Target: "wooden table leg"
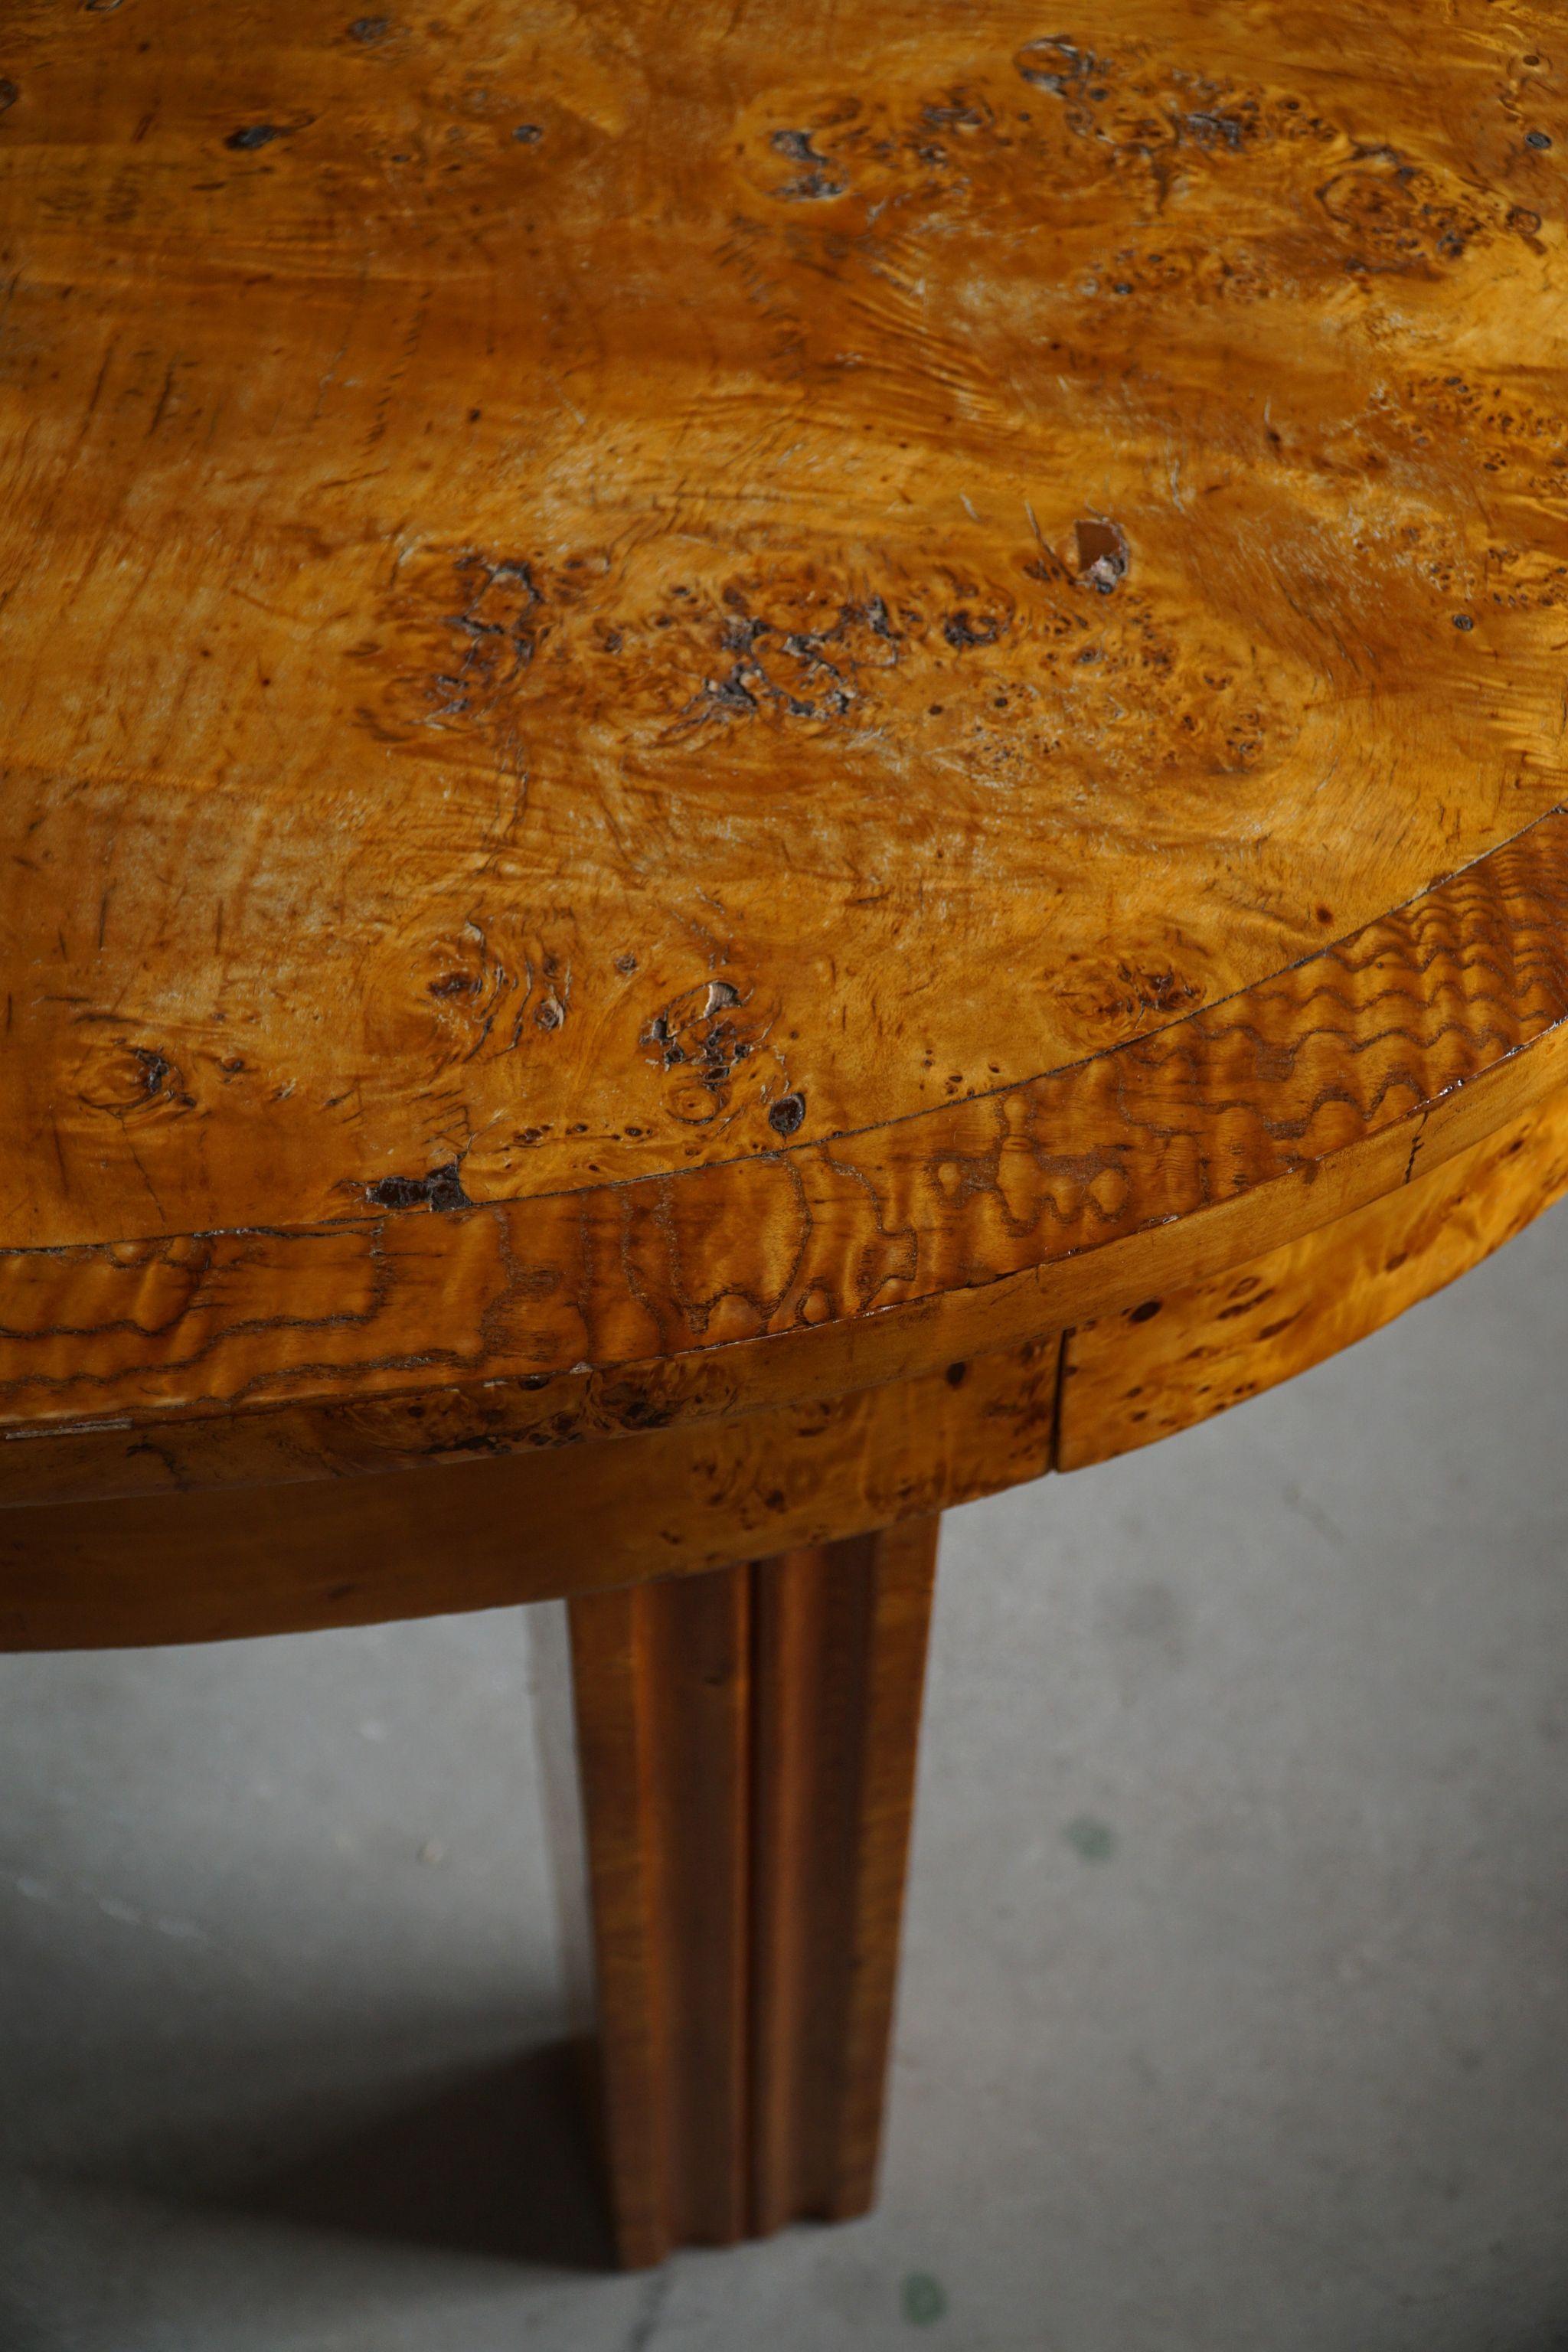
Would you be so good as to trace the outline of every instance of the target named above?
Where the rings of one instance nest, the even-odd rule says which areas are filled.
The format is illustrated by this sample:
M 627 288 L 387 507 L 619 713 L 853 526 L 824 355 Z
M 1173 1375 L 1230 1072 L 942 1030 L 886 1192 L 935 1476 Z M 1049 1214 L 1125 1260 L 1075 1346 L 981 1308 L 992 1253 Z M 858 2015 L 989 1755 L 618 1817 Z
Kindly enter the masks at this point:
M 938 1522 L 933 1519 L 724 1570 L 578 1598 L 571 1603 L 574 1691 L 593 1902 L 606 2140 L 618 2246 L 628 2265 L 654 2263 L 682 2242 L 725 2243 L 804 2218 L 843 2219 L 867 2210 L 874 2192 Z

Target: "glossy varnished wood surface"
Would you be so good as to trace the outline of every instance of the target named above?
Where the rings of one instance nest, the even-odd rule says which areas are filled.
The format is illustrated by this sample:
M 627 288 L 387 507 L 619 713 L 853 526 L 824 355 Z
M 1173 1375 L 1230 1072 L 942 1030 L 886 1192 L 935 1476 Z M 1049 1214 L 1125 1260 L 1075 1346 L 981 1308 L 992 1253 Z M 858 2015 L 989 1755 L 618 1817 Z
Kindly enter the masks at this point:
M 1365 1210 L 1166 1298 L 1154 1293 L 1131 1308 L 1069 1331 L 1059 1353 L 1055 1468 L 1066 1471 L 1103 1461 L 1194 1425 L 1323 1360 L 1370 1334 L 1503 1245 L 1568 1188 L 1568 1099 L 1558 1098 L 1545 1112 L 1514 1125 Z
M 187 1423 L 226 1409 L 230 1423 L 196 1433 L 194 1450 L 221 1479 L 229 1450 L 254 1459 L 272 1436 L 234 1409 L 281 1398 L 353 1402 L 345 1422 L 362 1449 L 385 1426 L 391 1453 L 417 1453 L 432 1388 L 466 1387 L 457 1423 L 501 1444 L 565 1442 L 608 1424 L 644 1429 L 709 1411 L 931 1368 L 953 1353 L 1044 1330 L 1158 1285 L 1179 1286 L 1395 1189 L 1568 1080 L 1568 895 L 1557 866 L 1568 845 L 1568 820 L 1552 819 L 1360 939 L 1289 971 L 1253 995 L 1006 1096 L 952 1108 L 875 1134 L 662 1181 L 480 1211 L 398 1213 L 373 1226 L 14 1255 L 5 1351 L 14 1366 L 15 1482 L 24 1498 L 52 1479 L 54 1433 L 71 1439 L 89 1478 L 152 1445 L 184 1458 Z M 382 1420 L 362 1407 L 399 1391 L 416 1399 Z M 441 1453 L 453 1421 L 438 1411 L 431 1451 Z M 395 1330 L 408 1353 L 382 1353 Z
M 722 1569 L 728 1562 L 857 1536 L 1140 1445 L 1240 1402 L 1361 1338 L 1498 1248 L 1568 1185 L 1568 1100 L 1560 1100 L 1336 1222 L 1188 1288 L 1147 1295 L 1128 1310 L 879 1385 L 590 1444 L 509 1449 L 474 1434 L 469 1455 L 395 1475 L 363 1475 L 377 1456 L 340 1453 L 317 1474 L 235 1491 L 216 1486 L 169 1493 L 170 1460 L 126 1453 L 126 1469 L 143 1472 L 142 1489 L 106 1499 L 0 1513 L 0 1649 L 204 1640 L 518 1602 Z
M 786 1554 L 746 1566 L 573 1601 L 574 1676 L 594 1916 L 607 2164 L 621 2259 L 651 2263 L 680 2243 L 724 2244 L 806 2218 L 838 2220 L 865 2211 L 874 2195 L 937 1538 L 936 1521 L 924 1519 L 879 1536 Z
M 1563 89 L 1550 10 L 1397 0 L 1373 10 L 1120 0 L 1058 26 L 1005 0 L 973 11 L 465 5 L 439 20 L 270 5 L 16 9 L 0 90 L 5 757 L 0 910 L 6 1115 L 0 1126 L 0 1403 L 14 1499 L 321 1472 L 783 1412 L 1115 1315 L 1297 1242 L 1475 1145 L 1568 1084 L 1568 827 L 1563 800 Z

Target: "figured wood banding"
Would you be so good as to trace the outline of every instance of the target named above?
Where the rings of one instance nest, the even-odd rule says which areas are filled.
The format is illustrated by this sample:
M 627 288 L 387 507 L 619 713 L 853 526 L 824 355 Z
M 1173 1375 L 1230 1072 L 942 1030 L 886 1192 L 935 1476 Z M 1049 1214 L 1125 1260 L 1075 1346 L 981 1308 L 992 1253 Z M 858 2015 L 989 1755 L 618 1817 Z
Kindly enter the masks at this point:
M 634 0 L 610 42 L 569 11 L 535 23 L 475 0 L 454 20 L 331 27 L 300 0 L 250 0 L 217 30 L 183 1 L 151 31 L 128 9 L 24 14 L 7 57 L 0 184 L 13 369 L 0 390 L 6 780 L 0 812 L 5 1117 L 0 1123 L 0 1412 L 13 1498 L 103 1490 L 144 1441 L 198 1482 L 397 1466 L 455 1444 L 542 1445 L 766 1409 L 1033 1339 L 1218 1274 L 1378 1197 L 1567 1086 L 1560 489 L 1562 238 L 1552 12 L 1460 0 L 1440 44 L 1420 0 L 1363 11 L 1108 0 L 1091 30 L 1046 32 L 1021 0 L 956 24 Z
M 627 2254 L 865 2204 L 875 2158 L 935 1512 L 1051 1468 L 1099 1461 L 1298 1370 L 1473 1263 L 1563 1188 L 1568 1058 L 1563 58 L 1548 0 L 1110 0 L 1054 30 L 1031 0 L 907 11 L 779 0 L 502 4 L 334 21 L 311 0 L 13 10 L 0 92 L 0 1647 L 197 1640 L 571 1595 L 601 1931 L 613 2165 Z
M 1131 1307 L 1069 1331 L 1061 1351 L 1056 1467 L 1066 1471 L 1106 1460 L 1202 1422 L 1293 1376 L 1364 1338 L 1503 1245 L 1568 1188 L 1568 1097 L 1561 1098 L 1353 1214 L 1166 1298 L 1155 1291 Z
M 1153 1293 L 1098 1321 L 879 1385 L 585 1444 L 495 1452 L 406 1475 L 332 1476 L 321 1459 L 315 1476 L 232 1492 L 168 1490 L 167 1431 L 156 1454 L 126 1457 L 163 1486 L 111 1498 L 0 1513 L 0 1648 L 200 1640 L 516 1602 L 725 1565 L 735 1559 L 842 1538 L 931 1514 L 1042 1474 L 1103 1459 L 1236 1403 L 1362 1337 L 1501 1244 L 1568 1186 L 1568 1097 L 1563 1097 L 1311 1234 L 1185 1288 Z
M 886 1129 L 683 1175 L 480 1210 L 393 1212 L 374 1225 L 10 1255 L 0 1265 L 7 1318 L 0 1351 L 13 1426 L 223 1408 L 300 1396 L 313 1400 L 501 1381 L 566 1383 L 532 1422 L 546 1440 L 576 1433 L 590 1373 L 698 1358 L 742 1340 L 787 1338 L 800 1355 L 834 1356 L 830 1326 L 868 1326 L 861 1358 L 899 1350 L 909 1309 L 952 1308 L 931 1354 L 973 1344 L 963 1319 L 1005 1337 L 1010 1305 L 1034 1330 L 1076 1318 L 1095 1293 L 1181 1280 L 1212 1246 L 1220 1265 L 1403 1182 L 1568 1079 L 1568 817 L 1553 816 L 1414 904 L 1241 997 L 1026 1087 L 916 1117 Z

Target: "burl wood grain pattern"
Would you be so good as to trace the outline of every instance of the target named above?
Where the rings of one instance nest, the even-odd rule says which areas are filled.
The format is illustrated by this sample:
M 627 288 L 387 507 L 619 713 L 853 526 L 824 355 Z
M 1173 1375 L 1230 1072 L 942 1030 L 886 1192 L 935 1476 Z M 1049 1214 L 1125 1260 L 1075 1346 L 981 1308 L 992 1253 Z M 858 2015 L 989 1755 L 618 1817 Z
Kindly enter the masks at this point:
M 1568 1190 L 1568 1098 L 1563 1099 L 1352 1216 L 1165 1299 L 1155 1294 L 1122 1313 L 1065 1333 L 1058 1360 L 1060 1386 L 1053 1466 L 1066 1471 L 1106 1460 L 1203 1421 L 1309 1368 L 1371 1333 L 1477 1264 Z
M 517 1602 L 718 1567 L 783 1548 L 818 1545 L 949 1507 L 1058 1468 L 1105 1459 L 1238 1402 L 1361 1338 L 1495 1250 L 1568 1187 L 1568 1101 L 1560 1100 L 1305 1239 L 1233 1266 L 1220 1278 L 1141 1299 L 1131 1310 L 877 1386 L 583 1445 L 507 1450 L 477 1437 L 468 1457 L 405 1475 L 289 1476 L 237 1493 L 212 1487 L 0 1512 L 0 1648 L 203 1640 Z M 344 1451 L 329 1466 L 363 1474 L 366 1460 Z M 167 1479 L 163 1442 L 149 1477 Z
M 1215 1276 L 1377 1199 L 1568 1086 L 1568 819 L 1563 815 L 1564 97 L 1556 16 L 1542 0 L 1363 8 L 1107 0 L 1080 23 L 996 0 L 969 11 L 467 1 L 441 17 L 333 16 L 300 0 L 56 8 L 24 0 L 0 60 L 0 578 L 5 774 L 0 795 L 0 1412 L 14 1496 L 103 1493 L 163 1464 L 169 1486 L 608 1437 L 833 1396 L 1058 1331 Z
M 1449 1277 L 1555 1196 L 1568 1173 L 1566 53 L 1548 0 L 1104 0 L 1077 19 L 1010 0 L 889 10 L 862 0 L 461 0 L 438 16 L 288 0 L 15 0 L 0 39 L 0 1497 L 1 1644 L 199 1639 L 572 1594 L 616 2204 L 628 2258 L 865 2205 L 875 2163 L 937 1510 L 1046 1469 L 1100 1459 L 1284 1377 Z
M 571 1606 L 574 1682 L 594 1911 L 606 2147 L 620 2254 L 631 2264 L 656 2262 L 678 2243 L 725 2244 L 804 2218 L 841 2219 L 867 2210 L 874 2189 L 911 1805 L 937 1523 L 926 1520 L 884 1536 L 790 1553 L 743 1568 L 575 1599 Z

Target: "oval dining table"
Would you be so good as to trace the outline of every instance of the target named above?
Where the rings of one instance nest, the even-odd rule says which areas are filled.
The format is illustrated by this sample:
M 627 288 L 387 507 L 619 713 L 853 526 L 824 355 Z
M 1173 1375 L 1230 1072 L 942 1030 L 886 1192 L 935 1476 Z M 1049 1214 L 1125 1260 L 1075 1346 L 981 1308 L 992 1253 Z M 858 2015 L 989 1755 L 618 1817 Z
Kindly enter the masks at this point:
M 606 2173 L 624 2260 L 862 2211 L 873 2194 L 939 1514 L 952 1505 L 1174 1433 L 1328 1356 L 1476 1263 L 1568 1186 L 1568 36 L 1546 1 L 1105 0 L 1076 16 L 1022 1 L 459 0 L 353 16 L 310 0 L 65 0 L 11 11 L 0 56 L 0 1646 L 195 1643 L 566 1598 L 592 1900 Z

